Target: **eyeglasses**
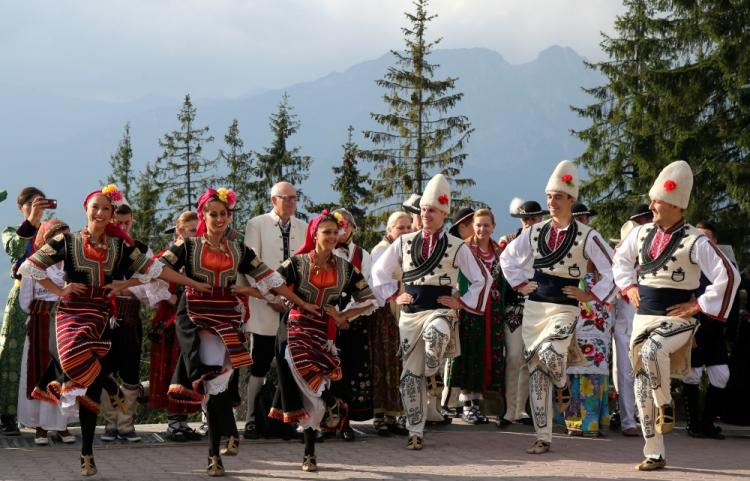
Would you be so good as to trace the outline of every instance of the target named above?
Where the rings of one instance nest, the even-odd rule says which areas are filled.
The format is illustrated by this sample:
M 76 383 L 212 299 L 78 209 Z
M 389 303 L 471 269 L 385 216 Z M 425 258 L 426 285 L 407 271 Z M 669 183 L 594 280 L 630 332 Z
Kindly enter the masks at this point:
M 281 200 L 282 201 L 295 202 L 297 201 L 297 196 L 295 195 L 288 196 L 286 195 L 276 195 L 272 197 L 274 197 Z

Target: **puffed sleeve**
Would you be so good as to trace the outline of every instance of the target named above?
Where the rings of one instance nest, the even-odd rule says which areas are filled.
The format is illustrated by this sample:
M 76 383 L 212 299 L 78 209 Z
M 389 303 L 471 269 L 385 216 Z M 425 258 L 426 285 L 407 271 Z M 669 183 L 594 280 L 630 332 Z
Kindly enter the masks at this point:
M 36 280 L 46 279 L 48 276 L 46 270 L 53 265 L 64 260 L 66 245 L 66 234 L 61 233 L 48 240 L 48 242 L 39 249 L 31 256 L 19 267 L 18 272 L 21 276 L 27 276 Z
M 344 290 L 354 301 L 348 304 L 347 309 L 358 308 L 367 306 L 369 308 L 352 319 L 361 316 L 365 316 L 370 314 L 378 308 L 378 302 L 369 285 L 364 275 L 352 265 L 351 270 L 351 274 Z
M 187 248 L 186 241 L 182 239 L 178 239 L 158 257 L 159 261 L 176 271 L 180 271 L 185 266 L 187 257 Z
M 255 281 L 256 286 L 265 296 L 271 289 L 285 285 L 284 279 L 276 272 L 272 270 L 256 255 L 255 251 L 244 244 L 240 244 L 241 258 L 238 268 L 238 272 L 247 275 Z
M 128 269 L 133 275 L 133 277 L 142 283 L 147 283 L 158 277 L 162 273 L 163 264 L 155 261 L 148 253 L 148 247 L 138 241 L 134 246 L 125 248 L 124 252 L 128 257 Z

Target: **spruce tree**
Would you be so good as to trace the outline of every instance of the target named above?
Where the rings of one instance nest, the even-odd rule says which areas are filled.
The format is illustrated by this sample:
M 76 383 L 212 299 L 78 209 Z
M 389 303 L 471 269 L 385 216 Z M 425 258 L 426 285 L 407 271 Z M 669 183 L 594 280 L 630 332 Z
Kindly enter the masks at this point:
M 350 125 L 347 130 L 347 141 L 342 147 L 343 151 L 342 164 L 331 167 L 335 177 L 331 187 L 339 194 L 338 201 L 319 204 L 310 204 L 305 208 L 310 212 L 318 213 L 327 208 L 332 210 L 342 206 L 351 212 L 357 222 L 358 228 L 354 238 L 355 243 L 369 249 L 380 239 L 381 235 L 376 229 L 379 223 L 364 207 L 372 202 L 372 192 L 367 188 L 370 175 L 361 173 L 358 166 L 359 148 L 353 139 L 354 128 Z
M 301 125 L 289 102 L 288 94 L 284 93 L 279 104 L 276 113 L 270 115 L 269 125 L 273 135 L 271 146 L 264 149 L 264 153 L 255 153 L 256 162 L 252 170 L 255 178 L 252 184 L 253 195 L 251 209 L 252 216 L 263 214 L 269 209 L 270 191 L 273 185 L 280 181 L 286 181 L 294 185 L 297 191 L 300 206 L 305 199 L 300 186 L 309 176 L 309 168 L 312 162 L 311 157 L 300 155 L 300 147 L 287 148 L 287 140 L 298 131 Z M 302 213 L 298 212 L 299 216 L 303 217 Z
M 132 169 L 132 160 L 133 154 L 130 131 L 130 122 L 125 124 L 123 135 L 118 145 L 117 151 L 110 157 L 110 162 L 111 171 L 107 178 L 107 183 L 115 183 L 128 199 L 133 174 Z
M 750 123 L 748 98 L 743 87 L 750 75 L 749 35 L 746 27 L 750 18 L 750 2 L 696 1 L 688 0 L 660 1 L 628 0 L 626 13 L 616 20 L 616 38 L 605 37 L 602 45 L 610 60 L 590 65 L 604 74 L 606 85 L 589 90 L 597 102 L 576 111 L 592 120 L 592 125 L 576 134 L 589 145 L 579 160 L 589 171 L 590 179 L 584 186 L 583 194 L 599 208 L 601 215 L 594 221 L 609 235 L 616 234 L 624 220 L 623 206 L 644 199 L 660 168 L 677 159 L 687 160 L 695 174 L 691 202 L 685 215 L 688 221 L 716 220 L 721 227 L 721 240 L 740 249 L 739 258 L 747 254 L 746 227 L 750 219 L 750 194 L 745 186 L 750 182 L 749 137 L 747 127 Z
M 151 246 L 153 250 L 157 251 L 162 243 L 162 233 L 165 227 L 171 223 L 171 219 L 163 219 L 159 218 L 161 195 L 161 191 L 156 179 L 157 173 L 153 164 L 147 163 L 145 167 L 139 174 L 135 184 L 136 191 L 130 200 L 133 211 L 133 222 L 132 237 Z
M 421 193 L 432 175 L 442 171 L 453 181 L 455 203 L 459 205 L 468 201 L 462 194 L 475 183 L 472 179 L 459 177 L 466 155 L 463 150 L 473 130 L 467 116 L 451 116 L 447 113 L 458 104 L 464 94 L 454 91 L 457 77 L 433 78 L 439 65 L 429 62 L 429 56 L 442 39 L 428 41 L 426 37 L 427 24 L 438 16 L 427 14 L 428 0 L 415 0 L 415 13 L 404 12 L 410 26 L 403 28 L 405 51 L 392 50 L 395 61 L 382 79 L 376 81 L 377 85 L 385 89 L 384 99 L 389 109 L 385 114 L 371 113 L 371 117 L 384 128 L 380 131 L 368 130 L 363 133 L 376 147 L 371 150 L 363 150 L 362 156 L 373 163 L 375 176 L 371 181 L 372 191 L 381 210 L 400 205 L 412 193 Z
M 158 159 L 156 167 L 158 171 L 159 184 L 164 195 L 168 213 L 175 218 L 183 210 L 194 210 L 197 198 L 206 187 L 213 183 L 214 179 L 210 174 L 215 165 L 215 161 L 203 157 L 202 152 L 204 145 L 214 140 L 213 136 L 209 135 L 209 126 L 199 128 L 195 126 L 196 112 L 188 93 L 185 97 L 182 108 L 177 117 L 180 123 L 180 129 L 164 134 L 164 138 L 158 142 L 164 150 L 162 154 Z
M 244 142 L 240 137 L 238 122 L 235 118 L 224 137 L 226 149 L 219 149 L 218 158 L 226 165 L 228 174 L 217 185 L 231 188 L 237 193 L 237 202 L 233 216 L 234 225 L 242 232 L 244 225 L 250 217 L 252 193 L 253 177 L 252 152 L 244 150 Z

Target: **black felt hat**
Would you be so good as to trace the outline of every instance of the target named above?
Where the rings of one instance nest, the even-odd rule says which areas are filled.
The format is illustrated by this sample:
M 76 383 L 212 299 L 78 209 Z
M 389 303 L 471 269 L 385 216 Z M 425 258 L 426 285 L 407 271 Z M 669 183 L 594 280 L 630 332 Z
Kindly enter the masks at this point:
M 649 204 L 642 203 L 637 205 L 632 209 L 630 213 L 629 220 L 634 220 L 640 217 L 645 216 L 653 216 L 653 213 L 650 208 Z
M 515 213 L 510 213 L 511 217 L 518 218 L 525 218 L 545 215 L 550 213 L 548 210 L 543 210 L 538 202 L 532 200 L 524 202 L 518 207 Z
M 585 215 L 590 216 L 594 216 L 598 213 L 593 209 L 589 209 L 585 204 L 579 202 L 575 202 L 571 208 L 571 212 L 573 216 L 581 216 Z
M 421 195 L 416 194 L 412 194 L 402 205 L 403 208 L 406 212 L 414 214 L 420 214 L 421 211 L 420 206 Z
M 452 226 L 449 231 L 450 234 L 459 237 L 458 226 L 463 222 L 472 217 L 475 211 L 471 208 L 467 207 L 463 207 L 454 213 L 452 217 Z

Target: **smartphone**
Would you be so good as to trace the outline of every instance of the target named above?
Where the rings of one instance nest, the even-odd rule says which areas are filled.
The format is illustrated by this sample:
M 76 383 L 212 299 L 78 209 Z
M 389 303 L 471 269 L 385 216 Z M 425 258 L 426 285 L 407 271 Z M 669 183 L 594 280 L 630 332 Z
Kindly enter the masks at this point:
M 55 199 L 44 199 L 46 206 L 47 209 L 56 209 L 57 207 L 57 200 Z

